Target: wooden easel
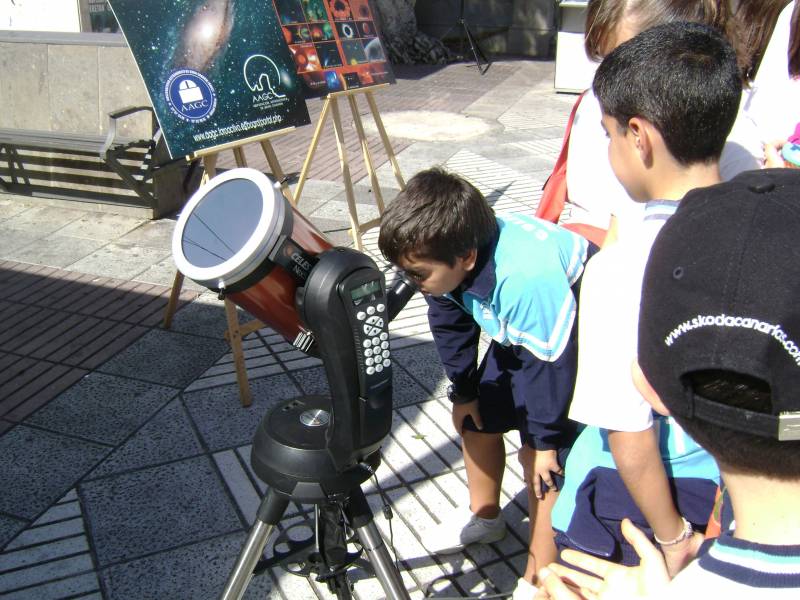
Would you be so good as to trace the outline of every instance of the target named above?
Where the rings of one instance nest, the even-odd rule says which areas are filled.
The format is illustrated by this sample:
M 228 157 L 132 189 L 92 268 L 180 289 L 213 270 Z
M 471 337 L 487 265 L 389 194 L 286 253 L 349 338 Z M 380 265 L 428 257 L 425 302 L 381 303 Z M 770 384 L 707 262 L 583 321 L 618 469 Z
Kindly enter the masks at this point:
M 216 175 L 217 158 L 220 152 L 232 149 L 237 167 L 246 167 L 247 163 L 243 148 L 245 144 L 256 142 L 260 143 L 274 178 L 280 182 L 283 193 L 293 206 L 295 201 L 291 191 L 285 180 L 284 174 L 270 141 L 274 137 L 285 134 L 296 128 L 290 127 L 246 139 L 217 146 L 199 151 L 187 157 L 188 162 L 202 157 L 204 169 L 201 185 Z M 242 338 L 252 332 L 265 327 L 264 323 L 256 319 L 240 325 L 235 304 L 225 297 L 224 304 L 227 322 L 226 340 L 230 343 L 233 355 L 242 406 L 249 406 L 253 401 L 247 375 L 242 343 Z M 173 284 L 163 320 L 164 329 L 169 329 L 177 306 L 185 275 L 176 270 Z
M 405 184 L 374 98 L 373 91 L 387 87 L 389 83 L 374 86 L 330 93 L 325 98 L 312 140 L 297 183 L 294 196 L 295 204 L 299 204 L 304 185 L 328 115 L 332 115 L 340 163 L 346 194 L 351 225 L 351 233 L 355 246 L 359 250 L 363 249 L 362 233 L 380 223 L 380 217 L 361 224 L 358 217 L 353 185 L 338 102 L 338 98 L 346 98 L 351 110 L 358 139 L 360 143 L 365 164 L 380 215 L 384 210 L 384 202 L 356 101 L 356 95 L 363 94 L 366 98 L 389 160 L 395 177 L 401 189 L 405 189 Z

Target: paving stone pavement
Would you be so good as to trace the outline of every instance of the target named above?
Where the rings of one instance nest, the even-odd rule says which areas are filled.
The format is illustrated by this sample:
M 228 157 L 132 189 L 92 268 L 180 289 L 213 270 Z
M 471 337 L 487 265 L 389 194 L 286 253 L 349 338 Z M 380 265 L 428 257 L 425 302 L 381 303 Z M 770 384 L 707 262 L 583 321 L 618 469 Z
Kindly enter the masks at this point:
M 245 356 L 254 398 L 251 408 L 240 407 L 231 354 L 223 338 L 226 317 L 216 296 L 187 281 L 185 301 L 168 332 L 158 325 L 159 307 L 175 273 L 169 252 L 174 219 L 150 222 L 82 209 L 78 204 L 44 205 L 0 195 L 0 281 L 16 284 L 17 296 L 0 295 L 0 404 L 20 406 L 18 390 L 35 383 L 24 411 L 0 413 L 0 599 L 68 598 L 116 600 L 217 598 L 237 556 L 265 488 L 249 467 L 249 452 L 254 429 L 270 405 L 298 395 L 324 393 L 327 386 L 320 361 L 299 352 L 267 327 L 245 339 Z M 456 507 L 467 505 L 466 481 L 458 438 L 451 430 L 445 378 L 432 343 L 423 299 L 417 294 L 391 325 L 395 412 L 377 477 L 383 496 L 372 480 L 363 486 L 385 539 L 390 541 L 411 598 L 476 595 L 513 589 L 525 563 L 526 501 L 515 436 L 507 436 L 508 459 L 502 494 L 509 533 L 503 541 L 445 557 L 429 556 L 422 543 L 429 531 Z M 413 140 L 401 127 L 389 130 L 404 177 L 435 164 L 443 165 L 471 180 L 499 211 L 533 212 L 557 153 L 573 97 L 553 92 L 553 62 L 510 60 L 495 63 L 484 78 L 466 64 L 398 69 L 398 85 L 375 94 L 382 111 L 450 111 L 489 123 L 479 138 Z M 326 158 L 311 174 L 299 208 L 338 244 L 349 244 L 346 202 L 333 145 L 327 142 Z M 275 569 L 253 578 L 245 598 L 301 600 L 332 597 L 324 584 Z M 287 172 L 299 169 L 311 126 L 275 144 Z M 68 284 L 84 295 L 92 290 L 106 302 L 68 301 L 44 320 L 46 292 Z M 374 575 L 360 566 L 351 573 L 357 600 L 384 597 Z M 356 168 L 358 209 L 363 221 L 377 214 L 368 179 Z M 126 326 L 132 333 L 78 335 L 89 319 Z M 384 157 L 376 174 L 388 200 L 399 187 Z M 279 530 L 309 521 L 309 506 L 291 505 Z M 381 265 L 374 229 L 365 235 L 365 251 Z M 76 360 L 83 344 L 95 340 L 95 352 Z M 253 166 L 263 169 L 257 149 L 247 149 Z M 382 512 L 384 495 L 395 516 L 389 523 Z M 64 344 L 49 343 L 57 335 L 68 335 Z

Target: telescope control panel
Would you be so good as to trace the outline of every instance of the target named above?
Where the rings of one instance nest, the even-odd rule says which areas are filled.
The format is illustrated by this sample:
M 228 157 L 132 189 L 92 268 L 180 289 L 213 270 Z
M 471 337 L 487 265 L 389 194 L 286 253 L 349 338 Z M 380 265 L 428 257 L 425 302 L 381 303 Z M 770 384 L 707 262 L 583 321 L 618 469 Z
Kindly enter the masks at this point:
M 389 345 L 387 303 L 382 280 L 376 277 L 374 270 L 363 274 L 356 274 L 347 281 L 343 293 L 346 305 L 350 303 L 347 312 L 351 322 L 359 367 L 359 380 L 362 396 L 367 397 L 391 381 L 391 356 Z

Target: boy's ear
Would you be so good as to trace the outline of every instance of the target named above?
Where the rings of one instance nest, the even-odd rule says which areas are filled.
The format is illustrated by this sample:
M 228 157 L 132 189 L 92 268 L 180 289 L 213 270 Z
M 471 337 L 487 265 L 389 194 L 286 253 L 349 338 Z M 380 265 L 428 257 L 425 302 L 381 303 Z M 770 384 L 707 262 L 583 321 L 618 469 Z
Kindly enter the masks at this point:
M 634 360 L 631 366 L 631 373 L 635 387 L 642 396 L 652 407 L 655 411 L 667 417 L 670 413 L 655 390 L 653 388 L 642 371 L 640 366 L 638 360 Z
M 468 253 L 461 257 L 462 261 L 462 265 L 466 271 L 471 271 L 474 267 L 476 263 L 477 259 L 477 249 L 473 247 Z
M 628 131 L 631 135 L 631 142 L 635 147 L 644 165 L 648 167 L 651 166 L 653 151 L 652 127 L 648 121 L 639 117 L 633 117 L 628 122 Z

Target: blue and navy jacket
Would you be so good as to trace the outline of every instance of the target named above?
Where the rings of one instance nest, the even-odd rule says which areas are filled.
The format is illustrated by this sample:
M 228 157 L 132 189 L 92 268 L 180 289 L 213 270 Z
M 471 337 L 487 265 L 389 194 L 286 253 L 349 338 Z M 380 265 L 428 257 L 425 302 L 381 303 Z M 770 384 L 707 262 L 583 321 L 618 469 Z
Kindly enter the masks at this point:
M 498 344 L 515 348 L 517 357 L 529 374 L 540 367 L 531 363 L 557 363 L 573 340 L 573 327 L 577 311 L 577 302 L 573 287 L 580 280 L 589 250 L 589 243 L 582 237 L 546 221 L 522 214 L 497 216 L 498 234 L 488 246 L 480 249 L 472 275 L 455 291 L 440 297 L 428 297 L 430 326 L 447 375 L 459 395 L 475 397 L 480 393 L 477 360 L 478 341 L 481 328 Z M 523 389 L 532 386 L 514 386 L 514 394 L 523 396 L 528 416 L 528 444 L 537 449 L 552 449 L 559 445 L 557 439 L 566 422 L 566 411 L 574 389 L 541 390 Z M 575 359 L 570 357 L 568 368 L 573 370 L 572 382 L 574 386 Z

